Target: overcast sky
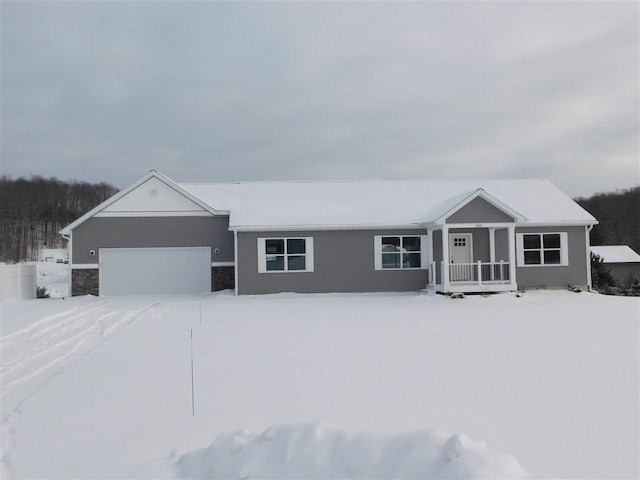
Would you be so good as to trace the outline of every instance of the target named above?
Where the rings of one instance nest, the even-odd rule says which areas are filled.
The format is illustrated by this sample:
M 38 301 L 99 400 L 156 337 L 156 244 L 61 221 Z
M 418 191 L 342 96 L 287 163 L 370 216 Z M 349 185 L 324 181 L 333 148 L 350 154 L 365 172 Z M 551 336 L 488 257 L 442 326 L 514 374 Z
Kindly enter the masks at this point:
M 14 177 L 34 174 L 69 179 L 108 182 L 123 188 L 154 168 L 179 181 L 296 180 L 454 178 L 548 178 L 572 197 L 627 187 L 640 183 L 639 2 L 412 2 L 408 3 L 200 2 L 1 2 L 2 129 L 1 172 Z

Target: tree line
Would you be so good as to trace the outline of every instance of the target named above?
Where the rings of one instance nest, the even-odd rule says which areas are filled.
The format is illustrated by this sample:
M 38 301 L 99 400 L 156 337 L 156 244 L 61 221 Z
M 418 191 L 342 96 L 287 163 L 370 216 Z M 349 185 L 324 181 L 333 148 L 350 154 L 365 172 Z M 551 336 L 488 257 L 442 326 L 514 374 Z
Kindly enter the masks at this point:
M 46 178 L 39 176 L 21 177 L 14 180 L 4 174 L 0 179 L 0 262 L 12 263 L 23 261 L 37 261 L 40 248 L 62 248 L 66 246 L 59 232 L 63 228 L 117 192 L 117 188 L 105 182 L 95 184 L 77 181 L 64 181 L 53 178 Z
M 576 198 L 575 201 L 596 218 L 600 223 L 593 228 L 590 236 L 592 245 L 627 245 L 640 254 L 640 185 L 632 188 L 611 192 L 599 193 L 587 198 Z
M 600 223 L 593 228 L 590 238 L 592 245 L 627 245 L 640 254 L 640 185 L 626 190 L 618 190 L 614 192 L 599 193 L 587 198 L 578 198 L 574 200 L 596 218 Z M 601 257 L 591 253 L 591 266 L 593 287 L 599 292 L 612 295 L 627 295 L 640 296 L 640 279 L 631 277 L 622 282 L 617 282 L 614 278 Z

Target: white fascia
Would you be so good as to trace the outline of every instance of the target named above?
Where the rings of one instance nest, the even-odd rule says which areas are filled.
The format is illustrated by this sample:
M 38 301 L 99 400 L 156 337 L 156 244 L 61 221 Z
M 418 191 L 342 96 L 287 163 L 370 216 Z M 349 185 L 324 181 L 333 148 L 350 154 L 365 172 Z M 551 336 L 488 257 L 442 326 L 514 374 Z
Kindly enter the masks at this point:
M 537 222 L 526 222 L 497 222 L 475 223 L 447 223 L 433 222 L 423 225 L 427 228 L 435 230 L 441 230 L 445 225 L 450 228 L 505 228 L 509 226 L 515 226 L 516 228 L 525 227 L 552 227 L 559 228 L 569 226 L 582 226 L 589 225 L 593 226 L 600 222 L 574 221 Z
M 404 230 L 426 229 L 426 225 L 419 223 L 414 224 L 392 225 L 368 224 L 362 224 L 352 225 L 348 224 L 342 225 L 285 225 L 263 226 L 230 226 L 228 231 L 241 232 L 270 232 L 293 231 L 330 231 L 353 230 Z
M 125 211 L 119 211 L 117 212 L 98 212 L 93 216 L 102 218 L 111 217 L 129 218 L 132 217 L 211 217 L 211 213 L 206 211 Z
M 564 226 L 593 226 L 599 223 L 598 221 L 554 221 L 552 222 L 527 222 L 520 224 L 515 225 L 518 227 L 553 227 L 560 228 Z

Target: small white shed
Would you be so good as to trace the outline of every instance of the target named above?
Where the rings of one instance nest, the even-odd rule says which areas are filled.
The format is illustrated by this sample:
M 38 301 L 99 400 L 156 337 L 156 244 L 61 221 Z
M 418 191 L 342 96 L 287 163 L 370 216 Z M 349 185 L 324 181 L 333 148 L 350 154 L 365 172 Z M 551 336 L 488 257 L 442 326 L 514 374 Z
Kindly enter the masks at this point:
M 602 258 L 602 262 L 610 271 L 615 280 L 620 283 L 625 281 L 630 276 L 640 278 L 640 255 L 626 245 L 610 245 L 608 246 L 592 246 L 591 251 Z

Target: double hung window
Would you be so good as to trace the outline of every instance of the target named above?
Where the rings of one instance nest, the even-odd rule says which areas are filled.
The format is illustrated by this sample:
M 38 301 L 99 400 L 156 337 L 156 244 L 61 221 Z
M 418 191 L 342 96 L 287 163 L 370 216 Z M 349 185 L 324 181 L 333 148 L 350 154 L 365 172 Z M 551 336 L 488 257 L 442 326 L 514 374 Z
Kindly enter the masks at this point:
M 258 270 L 260 273 L 269 272 L 306 272 L 313 271 L 313 237 L 295 238 L 258 238 Z
M 543 266 L 568 265 L 567 250 L 567 232 L 560 232 L 558 233 L 526 233 L 517 235 L 517 243 L 518 265 L 523 266 Z
M 428 261 L 426 255 L 427 242 L 425 235 L 410 235 L 390 236 L 374 236 L 375 264 L 375 270 L 396 269 L 419 269 L 428 267 Z

